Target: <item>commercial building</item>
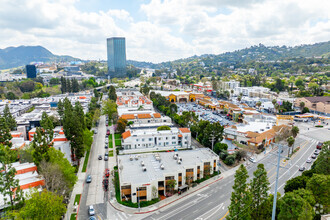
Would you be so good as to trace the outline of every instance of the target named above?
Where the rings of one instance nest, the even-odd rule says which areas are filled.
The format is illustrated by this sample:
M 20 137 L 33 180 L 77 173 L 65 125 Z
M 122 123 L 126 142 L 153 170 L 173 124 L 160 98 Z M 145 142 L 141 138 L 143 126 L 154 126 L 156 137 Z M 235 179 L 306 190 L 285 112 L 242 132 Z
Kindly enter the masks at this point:
M 36 72 L 37 74 L 36 67 L 35 65 L 34 65 L 26 65 L 26 70 L 27 78 L 36 78 Z
M 269 88 L 254 86 L 252 87 L 237 87 L 234 89 L 235 95 L 239 96 L 241 93 L 244 96 L 248 96 L 252 97 L 252 95 L 257 97 L 259 96 L 255 94 L 259 94 L 271 92 Z
M 300 103 L 303 102 L 305 103 L 305 107 L 309 108 L 310 111 L 315 111 L 315 113 L 322 113 L 328 115 L 330 115 L 330 97 L 328 96 L 319 96 L 315 97 L 307 97 L 297 98 L 295 101 L 295 105 L 296 107 L 300 107 Z
M 139 152 L 144 151 L 167 150 L 191 148 L 191 131 L 187 128 L 181 128 L 171 127 L 170 130 L 157 130 L 157 128 L 145 129 L 130 129 L 126 131 L 122 134 L 122 147 L 126 150 L 132 150 L 128 152 L 132 152 L 136 151 Z
M 169 152 L 153 153 L 129 155 L 118 155 L 119 178 L 121 197 L 122 200 L 132 201 L 134 204 L 138 201 L 148 201 L 161 196 L 169 196 L 173 194 L 175 189 L 176 190 L 183 192 L 190 186 L 193 181 L 200 179 L 206 176 L 210 175 L 219 170 L 219 157 L 214 152 L 207 148 L 198 148 L 200 149 Z M 177 184 L 173 187 L 171 187 L 171 181 L 175 180 Z
M 164 126 L 164 125 L 172 127 L 173 126 L 171 118 L 167 116 L 163 116 L 159 113 L 154 113 L 150 114 L 130 114 L 122 115 L 121 118 L 125 119 L 129 122 L 133 122 L 133 124 L 129 125 L 131 129 L 135 129 L 152 128 L 156 128 L 160 126 Z
M 239 81 L 231 80 L 229 81 L 224 81 L 220 82 L 220 87 L 224 90 L 236 90 L 234 89 L 240 86 L 240 82 Z
M 112 76 L 122 76 L 126 74 L 126 51 L 125 38 L 123 37 L 113 37 L 107 39 L 107 48 L 108 68 L 108 73 Z

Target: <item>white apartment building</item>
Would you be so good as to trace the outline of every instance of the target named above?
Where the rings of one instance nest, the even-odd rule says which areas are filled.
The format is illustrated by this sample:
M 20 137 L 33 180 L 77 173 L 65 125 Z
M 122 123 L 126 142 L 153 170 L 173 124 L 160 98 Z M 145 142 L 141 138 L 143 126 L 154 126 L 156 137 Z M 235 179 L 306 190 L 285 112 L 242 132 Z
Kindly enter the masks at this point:
M 156 128 L 163 125 L 172 126 L 173 126 L 171 118 L 167 116 L 163 116 L 159 113 L 146 113 L 142 114 L 126 114 L 121 116 L 120 118 L 126 119 L 129 122 L 133 122 L 132 126 L 131 124 L 130 127 L 131 128 L 139 128 L 152 127 L 156 127 Z
M 171 127 L 170 130 L 163 130 L 157 131 L 157 128 L 145 129 L 132 129 L 125 131 L 122 135 L 122 147 L 126 150 L 153 150 L 151 151 L 160 150 L 165 150 L 189 148 L 191 147 L 191 131 L 187 128 L 181 128 Z
M 234 89 L 240 86 L 240 82 L 239 81 L 231 80 L 229 81 L 224 81 L 220 83 L 220 87 L 224 90 L 236 90 Z
M 142 95 L 139 91 L 133 90 L 121 90 L 117 92 L 116 91 L 117 99 L 116 103 L 119 109 L 120 108 L 129 108 L 136 109 L 140 108 L 147 109 L 153 109 L 152 101 L 148 98 Z
M 237 95 L 240 95 L 242 93 L 243 96 L 251 96 L 250 93 L 267 93 L 271 90 L 269 88 L 254 86 L 252 87 L 237 87 L 234 89 L 234 93 Z
M 148 201 L 158 197 L 159 196 L 168 196 L 172 194 L 174 190 L 184 192 L 193 181 L 200 179 L 219 170 L 219 157 L 212 151 L 208 148 L 198 148 L 200 149 L 170 152 L 152 153 L 132 155 L 118 155 L 118 166 L 121 197 L 122 200 L 132 201 L 134 204 L 138 201 Z M 174 188 L 170 188 L 169 183 L 170 180 L 175 180 L 177 184 Z

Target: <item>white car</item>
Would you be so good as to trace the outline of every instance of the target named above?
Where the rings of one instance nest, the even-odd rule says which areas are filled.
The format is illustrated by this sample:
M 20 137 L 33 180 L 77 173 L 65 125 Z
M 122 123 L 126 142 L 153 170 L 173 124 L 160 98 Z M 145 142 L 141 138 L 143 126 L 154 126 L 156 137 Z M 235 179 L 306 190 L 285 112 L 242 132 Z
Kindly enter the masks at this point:
M 90 216 L 96 215 L 95 214 L 95 210 L 92 205 L 90 205 L 88 211 Z
M 309 157 L 306 161 L 306 163 L 311 163 L 312 161 L 311 157 L 310 159 Z
M 253 162 L 251 163 L 256 163 L 257 162 L 255 158 L 251 157 L 250 156 L 249 161 Z

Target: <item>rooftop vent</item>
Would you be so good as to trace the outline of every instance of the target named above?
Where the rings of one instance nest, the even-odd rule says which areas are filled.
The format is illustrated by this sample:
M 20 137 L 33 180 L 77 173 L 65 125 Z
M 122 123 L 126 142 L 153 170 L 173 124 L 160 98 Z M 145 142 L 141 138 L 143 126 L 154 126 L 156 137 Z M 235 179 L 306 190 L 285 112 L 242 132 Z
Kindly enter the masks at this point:
M 181 160 L 177 160 L 177 163 L 180 164 L 183 162 Z
M 163 164 L 162 163 L 160 167 L 163 171 L 164 169 L 165 168 Z
M 145 173 L 147 170 L 147 168 L 146 167 L 142 167 L 142 169 Z
M 138 156 L 135 156 L 135 160 L 138 160 L 139 159 Z
M 145 166 L 145 165 L 144 161 L 141 161 L 141 166 Z
M 130 156 L 130 161 L 133 161 L 133 156 Z
M 173 158 L 176 160 L 178 156 L 175 154 L 174 153 Z

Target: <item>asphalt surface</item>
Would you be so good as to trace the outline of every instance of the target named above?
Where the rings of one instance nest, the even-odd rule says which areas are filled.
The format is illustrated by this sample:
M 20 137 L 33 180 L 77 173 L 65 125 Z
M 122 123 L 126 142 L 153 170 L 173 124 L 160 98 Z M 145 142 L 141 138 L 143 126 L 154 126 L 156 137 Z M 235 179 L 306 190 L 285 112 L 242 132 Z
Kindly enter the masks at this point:
M 213 184 L 198 192 L 198 194 L 192 196 L 185 200 L 181 201 L 148 216 L 144 219 L 155 219 L 159 220 L 168 219 L 179 219 L 214 220 L 219 220 L 226 216 L 230 202 L 231 193 L 234 182 L 234 174 Z M 284 187 L 287 180 L 302 174 L 298 170 L 300 166 L 305 166 L 308 170 L 312 164 L 307 164 L 306 161 L 313 153 L 319 140 L 313 139 L 303 134 L 296 138 L 295 147 L 300 147 L 300 150 L 292 156 L 290 162 L 285 162 L 281 158 L 281 166 L 286 167 L 280 169 L 279 174 L 278 190 L 282 195 L 284 192 Z M 247 167 L 250 178 L 249 180 L 253 178 L 253 173 L 257 168 L 258 163 L 263 163 L 267 171 L 270 184 L 270 189 L 269 193 L 274 193 L 276 174 L 276 165 L 278 156 L 270 153 L 263 158 L 259 160 L 257 155 L 257 163 L 254 163 L 247 162 Z M 285 149 L 281 155 L 283 157 L 287 156 L 287 149 Z M 272 152 L 277 153 L 277 149 L 275 147 Z M 242 214 L 245 212 L 242 209 Z M 325 132 L 329 130 L 324 129 Z

